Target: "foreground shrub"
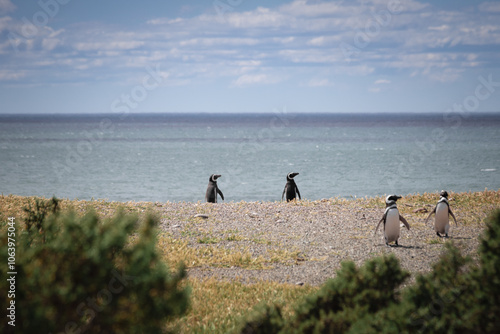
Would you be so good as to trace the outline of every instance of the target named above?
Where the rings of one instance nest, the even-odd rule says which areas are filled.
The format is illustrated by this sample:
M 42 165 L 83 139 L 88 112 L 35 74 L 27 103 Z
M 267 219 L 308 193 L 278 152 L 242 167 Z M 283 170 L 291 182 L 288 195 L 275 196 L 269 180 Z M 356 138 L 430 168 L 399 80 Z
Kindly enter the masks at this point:
M 487 221 L 487 228 L 481 242 L 479 250 L 480 254 L 480 267 L 472 278 L 473 290 L 475 293 L 475 298 L 471 301 L 475 307 L 470 309 L 467 315 L 470 320 L 475 322 L 481 326 L 477 327 L 482 331 L 496 332 L 500 332 L 500 320 L 499 316 L 500 312 L 500 210 L 497 210 Z
M 439 261 L 433 265 L 433 271 L 424 275 L 418 275 L 414 284 L 402 290 L 401 285 L 408 276 L 407 272 L 402 271 L 396 258 L 392 256 L 369 260 L 358 270 L 352 262 L 343 263 L 337 277 L 325 283 L 321 289 L 296 307 L 295 316 L 291 321 L 284 321 L 278 312 L 279 306 L 260 308 L 255 315 L 243 325 L 242 333 L 399 333 L 500 333 L 500 238 L 500 209 L 486 220 L 486 229 L 479 248 L 479 263 L 475 263 L 469 258 L 463 257 L 457 248 L 450 243 L 446 244 L 446 250 Z M 266 324 L 279 324 L 279 327 L 270 327 Z
M 160 333 L 168 320 L 185 312 L 187 308 L 187 290 L 179 285 L 186 274 L 183 268 L 172 274 L 157 255 L 155 245 L 155 219 L 149 215 L 140 225 L 136 216 L 126 216 L 120 213 L 110 220 L 101 221 L 96 214 L 91 212 L 82 217 L 70 212 L 48 215 L 45 209 L 37 203 L 38 209 L 32 210 L 28 219 L 27 230 L 19 231 L 16 252 L 16 291 L 15 295 L 16 315 L 15 332 L 23 333 Z M 7 242 L 3 235 L 0 244 L 0 263 L 7 263 Z M 0 294 L 6 297 L 9 286 L 5 279 L 0 284 Z M 138 237 L 132 243 L 130 236 L 139 227 Z M 8 301 L 2 298 L 1 306 L 5 311 Z
M 380 310 L 397 301 L 398 296 L 396 288 L 410 275 L 401 269 L 395 256 L 388 256 L 367 261 L 363 267 L 357 269 L 353 262 L 344 262 L 336 278 L 326 282 L 320 290 L 307 298 L 303 303 L 297 306 L 294 318 L 286 324 L 282 318 L 278 306 L 264 307 L 250 320 L 243 325 L 242 333 L 275 333 L 279 332 L 286 333 L 329 333 L 344 332 L 348 330 L 354 322 L 365 317 L 370 317 Z
M 500 333 L 500 321 L 498 317 L 500 310 L 500 211 L 496 211 L 486 220 L 486 229 L 481 239 L 479 250 L 479 263 L 474 266 L 471 259 L 462 257 L 459 251 L 451 245 L 447 245 L 447 251 L 433 267 L 433 271 L 427 275 L 417 277 L 417 283 L 407 289 L 403 303 L 407 309 L 408 329 L 412 331 L 440 333 L 460 332 L 465 333 Z

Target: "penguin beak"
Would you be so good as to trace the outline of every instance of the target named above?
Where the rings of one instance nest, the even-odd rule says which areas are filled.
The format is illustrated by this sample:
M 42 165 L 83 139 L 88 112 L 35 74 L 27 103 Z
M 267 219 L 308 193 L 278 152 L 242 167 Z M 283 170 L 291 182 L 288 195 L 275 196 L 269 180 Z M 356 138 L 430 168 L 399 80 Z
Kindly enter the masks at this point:
M 217 175 L 217 174 L 213 176 L 213 179 L 216 180 L 220 177 L 221 177 L 221 175 Z
M 291 173 L 289 174 L 291 178 L 293 178 L 298 175 L 300 174 L 298 173 Z

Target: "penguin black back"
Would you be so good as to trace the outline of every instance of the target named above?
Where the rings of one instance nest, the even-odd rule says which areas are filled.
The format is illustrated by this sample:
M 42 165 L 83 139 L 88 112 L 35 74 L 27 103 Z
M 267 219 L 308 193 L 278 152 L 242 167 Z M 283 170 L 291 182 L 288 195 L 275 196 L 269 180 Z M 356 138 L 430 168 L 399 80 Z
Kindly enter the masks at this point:
M 286 192 L 286 198 L 287 202 L 296 199 L 297 194 L 300 200 L 301 196 L 298 188 L 294 180 L 295 175 L 296 176 L 300 174 L 298 173 L 291 173 L 287 174 L 287 181 L 284 189 L 282 195 L 282 201 Z
M 221 175 L 216 174 L 212 174 L 209 179 L 205 198 L 206 202 L 211 203 L 217 203 L 217 195 L 218 193 L 221 197 L 223 201 L 225 199 L 224 198 L 223 194 L 219 188 L 218 189 L 217 181 L 216 181 Z

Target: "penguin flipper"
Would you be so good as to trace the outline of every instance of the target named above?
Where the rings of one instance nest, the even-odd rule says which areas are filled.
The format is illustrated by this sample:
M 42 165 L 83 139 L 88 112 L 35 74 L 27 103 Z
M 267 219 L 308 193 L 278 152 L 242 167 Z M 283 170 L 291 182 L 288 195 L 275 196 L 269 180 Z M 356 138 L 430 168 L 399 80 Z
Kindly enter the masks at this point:
M 453 218 L 456 225 L 458 226 L 457 221 L 455 216 L 451 210 L 450 206 L 449 208 L 448 206 L 449 210 L 449 213 L 452 217 Z
M 295 184 L 295 187 L 297 194 L 299 198 L 300 200 L 301 198 L 301 196 L 298 188 Z
M 399 218 L 402 223 L 403 221 L 403 223 L 409 231 L 410 229 L 410 227 L 406 219 L 400 215 L 399 214 Z
M 381 223 L 382 223 L 383 221 L 385 226 L 386 214 L 384 214 L 381 220 L 378 223 L 374 234 L 375 236 Z
M 432 210 L 434 211 L 431 211 L 424 223 L 424 224 L 428 224 L 427 223 L 433 213 L 435 214 L 437 206 Z
M 286 184 L 285 186 L 282 194 L 282 198 L 281 200 L 282 202 L 287 188 Z
M 218 186 L 216 190 L 217 192 L 221 197 L 222 200 L 224 200 L 224 196 L 220 189 L 219 190 Z

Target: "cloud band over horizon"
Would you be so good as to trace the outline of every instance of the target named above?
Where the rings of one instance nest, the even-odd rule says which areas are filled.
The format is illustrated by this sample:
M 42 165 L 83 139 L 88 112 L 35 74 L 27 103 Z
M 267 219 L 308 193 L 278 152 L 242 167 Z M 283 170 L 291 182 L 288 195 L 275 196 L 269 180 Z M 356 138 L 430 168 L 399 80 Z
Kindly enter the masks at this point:
M 109 112 L 112 101 L 141 82 L 148 68 L 160 68 L 161 84 L 136 107 L 135 112 L 208 111 L 263 112 L 284 104 L 292 111 L 352 112 L 357 111 L 441 111 L 472 93 L 480 76 L 500 81 L 499 61 L 500 49 L 500 1 L 482 1 L 471 3 L 444 1 L 441 6 L 428 2 L 409 0 L 308 1 L 304 0 L 267 2 L 261 1 L 193 1 L 188 5 L 161 4 L 161 9 L 150 0 L 136 6 L 132 1 L 123 1 L 119 7 L 111 1 L 43 0 L 27 5 L 0 0 L 0 76 L 2 113 L 31 112 Z M 495 92 L 479 107 L 477 111 L 499 111 L 500 92 Z

